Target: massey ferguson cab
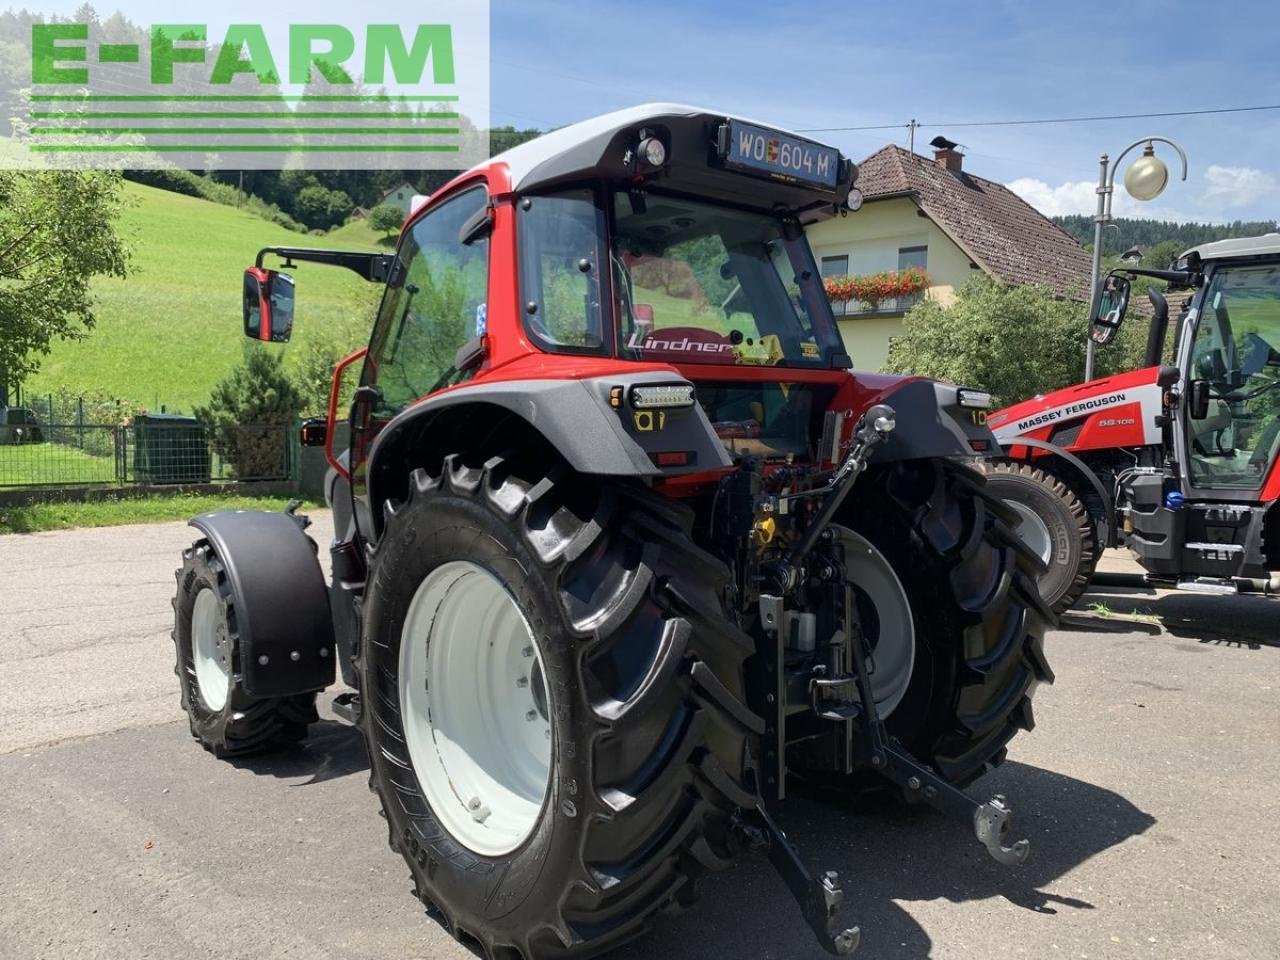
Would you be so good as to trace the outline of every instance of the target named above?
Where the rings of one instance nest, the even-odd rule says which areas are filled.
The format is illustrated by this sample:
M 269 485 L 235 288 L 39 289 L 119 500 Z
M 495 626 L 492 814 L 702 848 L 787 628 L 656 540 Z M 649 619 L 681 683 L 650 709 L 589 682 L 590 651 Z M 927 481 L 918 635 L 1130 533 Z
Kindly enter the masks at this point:
M 987 419 L 1010 459 L 992 466 L 995 488 L 1025 517 L 1020 532 L 1049 565 L 1041 583 L 1046 601 L 1060 611 L 1074 602 L 1092 574 L 1097 545 L 1126 545 L 1153 580 L 1204 594 L 1280 590 L 1280 466 L 1280 234 L 1209 243 L 1186 252 L 1170 271 L 1123 267 L 1104 279 L 1091 336 L 1099 345 L 1112 341 L 1124 320 L 1133 276 L 1150 276 L 1193 291 L 1173 329 L 1176 366 L 1161 366 L 1169 324 L 1169 306 L 1158 290 L 1148 293 L 1154 307 L 1143 369 L 1056 391 L 994 413 Z
M 316 693 L 343 677 L 336 709 L 361 727 L 392 848 L 407 861 L 417 893 L 453 934 L 504 960 L 593 955 L 641 933 L 659 912 L 692 904 L 700 877 L 744 849 L 765 848 L 824 948 L 841 956 L 855 950 L 859 928 L 835 920 L 842 893 L 835 872 L 813 873 L 776 825 L 787 791 L 801 781 L 848 793 L 876 781 L 961 819 L 998 861 L 1022 862 L 1027 841 L 1010 842 L 1004 798 L 973 799 L 960 789 L 1004 758 L 1009 738 L 1032 727 L 1031 693 L 1052 676 L 1041 648 L 1047 613 L 1033 585 L 1040 566 L 1011 529 L 1016 518 L 966 462 L 994 444 L 977 395 L 922 379 L 852 375 L 803 226 L 845 212 L 856 168 L 833 148 L 715 111 L 651 104 L 569 126 L 509 151 L 459 177 L 410 215 L 394 255 L 271 248 L 246 275 L 246 331 L 262 340 L 282 339 L 292 322 L 293 283 L 265 262 L 338 264 L 386 287 L 369 344 L 335 370 L 329 421 L 306 425 L 304 442 L 327 444 L 335 531 L 327 586 L 302 516 L 234 511 L 194 518 L 199 534 L 177 574 L 175 664 L 194 737 L 221 758 L 300 740 L 316 717 Z M 343 370 L 359 362 L 347 450 L 334 448 Z

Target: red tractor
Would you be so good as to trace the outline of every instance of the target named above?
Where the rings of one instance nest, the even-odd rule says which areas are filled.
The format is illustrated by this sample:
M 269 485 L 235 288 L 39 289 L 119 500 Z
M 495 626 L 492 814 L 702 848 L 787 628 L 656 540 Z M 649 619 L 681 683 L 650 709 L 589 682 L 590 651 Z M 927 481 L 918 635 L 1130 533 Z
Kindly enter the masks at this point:
M 833 871 L 813 876 L 775 819 L 789 786 L 806 781 L 850 792 L 873 780 L 961 818 L 998 861 L 1020 863 L 1028 843 L 1010 843 L 1004 798 L 974 800 L 960 789 L 1002 760 L 1011 737 L 1033 727 L 1031 693 L 1052 677 L 1041 646 L 1048 614 L 1033 584 L 1040 565 L 1011 530 L 1016 518 L 968 462 L 993 444 L 979 394 L 923 379 L 852 375 L 803 226 L 846 210 L 857 169 L 834 148 L 706 109 L 650 104 L 569 126 L 505 153 L 455 179 L 409 216 L 395 255 L 270 248 L 245 275 L 245 332 L 264 341 L 288 339 L 295 285 L 265 260 L 338 264 L 386 287 L 369 344 L 335 370 L 329 419 L 304 427 L 304 442 L 327 445 L 335 532 L 327 585 L 301 516 L 236 511 L 194 518 L 199 535 L 178 572 L 175 641 L 182 698 L 196 740 L 220 757 L 296 742 L 316 718 L 316 693 L 343 677 L 335 708 L 362 729 L 392 848 L 406 859 L 418 894 L 457 936 L 474 939 L 490 958 L 586 957 L 638 935 L 661 911 L 690 905 L 700 877 L 748 847 L 766 848 L 824 948 L 848 955 L 859 931 L 834 919 L 843 894 Z M 362 362 L 344 449 L 334 449 L 343 368 Z
M 1173 329 L 1175 366 L 1163 366 L 1169 323 L 1168 301 L 1157 290 L 1149 293 L 1154 309 L 1143 368 L 1038 396 L 990 415 L 988 419 L 1008 458 L 987 464 L 991 487 L 1022 514 L 1021 534 L 1048 565 L 1040 581 L 1045 600 L 1059 612 L 1072 605 L 1088 583 L 1101 546 L 1127 546 L 1152 580 L 1195 592 L 1231 593 L 1250 588 L 1273 592 L 1280 588 L 1280 369 L 1280 234 L 1207 243 L 1188 252 L 1169 270 L 1122 268 L 1104 279 L 1091 334 L 1097 344 L 1110 343 L 1126 316 L 1132 277 L 1149 276 L 1192 291 Z

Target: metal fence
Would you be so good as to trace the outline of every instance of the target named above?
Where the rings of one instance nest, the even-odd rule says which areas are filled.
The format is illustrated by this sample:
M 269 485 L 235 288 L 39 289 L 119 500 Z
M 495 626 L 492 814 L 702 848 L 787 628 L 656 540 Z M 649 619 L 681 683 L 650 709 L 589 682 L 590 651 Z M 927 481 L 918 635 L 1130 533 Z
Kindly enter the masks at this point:
M 22 487 L 100 485 L 162 485 L 297 480 L 299 456 L 293 424 L 207 426 L 185 417 L 143 415 L 126 424 L 40 421 L 0 425 L 0 487 Z

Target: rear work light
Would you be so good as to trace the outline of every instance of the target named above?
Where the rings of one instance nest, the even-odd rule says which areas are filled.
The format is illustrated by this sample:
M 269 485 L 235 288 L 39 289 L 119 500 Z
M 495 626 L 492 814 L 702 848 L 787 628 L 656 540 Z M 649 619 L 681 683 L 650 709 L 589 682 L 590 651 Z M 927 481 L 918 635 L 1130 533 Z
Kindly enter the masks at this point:
M 990 409 L 992 402 L 991 393 L 965 388 L 957 390 L 957 401 L 959 406 L 969 409 Z
M 633 409 L 640 410 L 667 409 L 692 407 L 694 403 L 694 388 L 692 384 L 685 383 L 681 384 L 634 385 L 630 391 L 630 402 Z

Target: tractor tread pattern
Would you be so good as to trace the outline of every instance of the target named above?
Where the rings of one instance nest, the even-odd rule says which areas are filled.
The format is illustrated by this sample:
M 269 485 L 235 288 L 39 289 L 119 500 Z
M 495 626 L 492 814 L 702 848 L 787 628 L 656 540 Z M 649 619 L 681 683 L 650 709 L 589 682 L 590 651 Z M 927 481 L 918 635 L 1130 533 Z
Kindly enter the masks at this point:
M 1059 615 L 1073 607 L 1087 588 L 1101 556 L 1094 519 L 1088 507 L 1067 484 L 1053 474 L 1027 463 L 1009 460 L 979 460 L 979 468 L 986 477 L 1014 476 L 1039 485 L 1061 501 L 1075 525 L 1081 547 L 1081 556 L 1071 582 L 1066 591 L 1051 605 L 1053 614 Z
M 388 815 L 390 845 L 408 860 L 416 894 L 453 934 L 476 944 L 490 960 L 593 956 L 644 933 L 656 912 L 681 910 L 693 902 L 699 877 L 730 862 L 729 824 L 736 807 L 755 796 L 747 741 L 764 723 L 745 705 L 743 665 L 755 646 L 724 614 L 720 598 L 730 571 L 690 540 L 693 511 L 642 486 L 579 476 L 561 467 L 543 467 L 522 479 L 508 457 L 489 457 L 480 468 L 465 466 L 457 455 L 446 457 L 439 471 L 414 470 L 405 502 L 388 505 L 383 539 L 374 551 L 369 593 L 376 590 L 379 557 L 416 510 L 429 510 L 433 497 L 458 498 L 485 506 L 515 530 L 557 586 L 569 641 L 576 645 L 579 705 L 595 732 L 575 749 L 589 752 L 592 775 L 572 799 L 584 827 L 579 858 L 570 876 L 543 879 L 559 889 L 529 897 L 554 897 L 541 921 L 517 930 L 460 913 L 434 892 L 426 855 L 401 842 L 395 823 L 424 800 L 402 775 L 394 783 L 383 771 L 382 757 L 395 769 L 408 769 L 402 738 L 386 736 L 400 721 L 374 692 L 387 684 L 368 676 L 370 644 L 361 645 L 362 729 L 374 761 L 369 783 Z M 457 859 L 483 871 L 489 864 L 457 846 Z M 647 655 L 609 656 L 622 643 Z M 366 596 L 366 637 L 377 600 Z

